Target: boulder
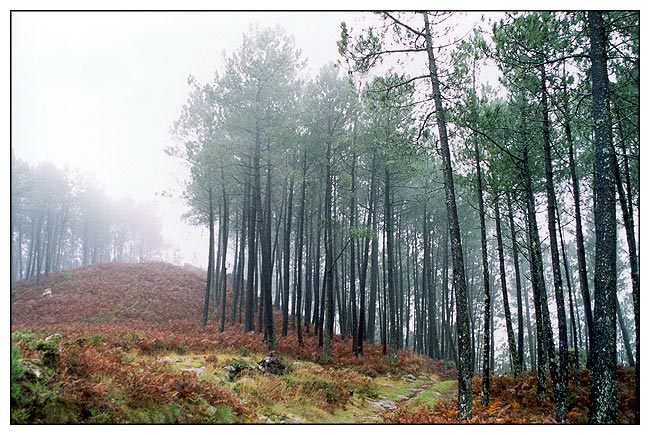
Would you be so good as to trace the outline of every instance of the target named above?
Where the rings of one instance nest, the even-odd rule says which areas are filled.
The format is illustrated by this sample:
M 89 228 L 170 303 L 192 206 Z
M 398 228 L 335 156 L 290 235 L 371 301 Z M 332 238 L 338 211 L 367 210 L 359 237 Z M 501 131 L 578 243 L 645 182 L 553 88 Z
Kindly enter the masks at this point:
M 40 379 L 45 370 L 45 368 L 37 361 L 21 360 L 20 363 L 24 369 L 24 373 L 22 377 L 27 380 L 32 381 Z
M 240 361 L 234 361 L 229 365 L 224 367 L 224 370 L 228 373 L 229 381 L 232 382 L 240 375 L 244 372 L 251 370 L 250 366 Z
M 50 288 L 46 288 L 43 293 L 42 296 L 45 297 L 52 297 L 52 289 Z
M 276 375 L 282 375 L 287 371 L 287 366 L 284 361 L 277 357 L 272 353 L 268 354 L 270 355 L 264 357 L 261 361 L 258 362 L 258 368 L 265 373 Z
M 54 341 L 59 342 L 61 339 L 61 334 L 57 333 L 55 333 L 45 338 L 45 341 Z
M 418 378 L 412 374 L 410 373 L 404 376 L 407 380 L 414 381 Z
M 196 374 L 198 376 L 202 375 L 205 371 L 206 368 L 203 366 L 199 367 L 195 367 L 181 368 L 181 371 L 191 372 Z
M 377 408 L 391 410 L 396 408 L 396 405 L 394 401 L 384 398 L 380 398 L 380 400 L 376 401 L 368 401 L 371 405 Z

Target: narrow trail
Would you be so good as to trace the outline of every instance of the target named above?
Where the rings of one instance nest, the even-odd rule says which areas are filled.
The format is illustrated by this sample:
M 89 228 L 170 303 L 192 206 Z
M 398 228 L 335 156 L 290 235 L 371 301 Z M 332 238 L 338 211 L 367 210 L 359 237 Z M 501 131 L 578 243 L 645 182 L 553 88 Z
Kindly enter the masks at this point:
M 432 394 L 438 397 L 438 400 L 456 397 L 457 388 L 451 388 L 441 391 L 433 390 L 440 382 L 434 382 L 418 385 L 407 389 L 408 395 L 398 395 L 396 400 L 390 400 L 384 396 L 380 396 L 375 400 L 367 400 L 369 414 L 360 416 L 358 423 L 383 423 L 382 415 L 387 411 L 393 411 L 403 407 L 413 405 L 414 399 L 418 398 L 423 392 L 432 390 Z M 457 386 L 456 381 L 453 386 Z

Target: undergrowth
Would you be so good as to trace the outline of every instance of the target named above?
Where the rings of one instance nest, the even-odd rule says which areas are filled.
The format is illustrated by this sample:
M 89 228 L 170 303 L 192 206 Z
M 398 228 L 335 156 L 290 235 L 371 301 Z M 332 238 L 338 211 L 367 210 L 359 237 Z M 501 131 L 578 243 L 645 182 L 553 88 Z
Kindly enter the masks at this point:
M 140 360 L 132 359 L 130 363 L 125 362 L 129 357 L 121 347 L 108 347 L 102 337 L 94 336 L 61 342 L 57 340 L 39 340 L 35 343 L 27 338 L 34 335 L 25 331 L 14 335 L 17 339 L 12 351 L 11 392 L 12 407 L 11 418 L 12 423 L 44 423 L 49 424 L 82 423 L 227 423 L 247 421 L 251 413 L 235 396 L 230 390 L 214 383 L 200 380 L 193 373 L 173 371 L 168 363 L 151 360 Z M 19 349 L 24 349 L 34 358 L 26 359 Z
M 304 345 L 299 344 L 295 333 L 277 339 L 277 353 L 287 360 L 293 369 L 283 376 L 264 375 L 253 368 L 268 350 L 261 333 L 243 332 L 241 323 L 226 323 L 225 332 L 219 332 L 217 313 L 211 310 L 207 325 L 201 328 L 198 316 L 203 306 L 205 276 L 163 263 L 147 263 L 130 265 L 104 264 L 48 275 L 39 286 L 33 279 L 12 285 L 11 423 L 220 423 L 259 422 L 262 415 L 274 421 L 339 422 L 369 421 L 362 418 L 397 423 L 456 423 L 457 404 L 452 386 L 457 374 L 453 366 L 401 349 L 392 362 L 378 345 L 364 345 L 363 356 L 353 356 L 351 339 L 332 338 L 330 356 L 323 360 L 314 331 L 304 331 Z M 506 377 L 492 379 L 492 402 L 486 408 L 480 405 L 480 381 L 474 381 L 474 423 L 529 423 L 552 422 L 554 411 L 551 400 L 537 400 L 534 375 L 526 374 L 517 379 Z M 570 386 L 568 422 L 586 423 L 590 377 L 585 370 Z M 619 369 L 619 424 L 634 421 L 634 370 Z M 244 363 L 253 369 L 230 381 L 223 366 Z M 369 402 L 380 399 L 395 400 L 401 404 L 393 411 L 373 410 Z M 281 330 L 281 316 L 274 316 L 276 331 Z M 42 297 L 45 287 L 52 289 L 52 297 Z M 232 303 L 232 291 L 227 292 L 227 307 Z M 416 381 L 405 381 L 407 374 L 416 375 Z M 427 388 L 418 392 L 410 387 Z

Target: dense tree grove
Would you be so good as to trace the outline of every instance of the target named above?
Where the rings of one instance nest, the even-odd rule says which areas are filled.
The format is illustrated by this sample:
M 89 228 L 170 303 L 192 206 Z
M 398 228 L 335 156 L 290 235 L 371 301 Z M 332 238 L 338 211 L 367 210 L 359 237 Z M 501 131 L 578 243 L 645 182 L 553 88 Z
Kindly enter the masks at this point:
M 318 334 L 326 360 L 334 333 L 350 340 L 350 351 L 362 359 L 365 343 L 379 343 L 389 359 L 405 348 L 447 361 L 459 371 L 459 418 L 472 418 L 472 375 L 483 374 L 483 401 L 488 404 L 491 374 L 536 370 L 539 395 L 552 394 L 558 423 L 566 419 L 570 371 L 584 366 L 593 370 L 591 422 L 616 423 L 616 363 L 634 365 L 639 366 L 639 280 L 638 257 L 639 194 L 639 12 L 505 13 L 486 21 L 477 14 L 444 13 L 382 13 L 368 19 L 363 29 L 341 24 L 340 64 L 323 66 L 317 76 L 305 80 L 302 55 L 281 28 L 251 28 L 239 48 L 224 57 L 224 68 L 207 84 L 190 79 L 190 95 L 173 130 L 178 143 L 167 152 L 186 161 L 192 175 L 184 192 L 196 223 L 210 227 L 210 251 L 203 323 L 211 309 L 220 311 L 220 321 L 240 322 L 244 331 L 261 331 L 271 349 L 278 334 Z M 63 232 L 65 211 L 43 204 L 43 210 L 19 210 L 13 240 L 26 253 L 15 276 L 50 270 L 50 246 L 79 239 L 76 260 L 87 262 L 86 236 Z M 475 31 L 452 39 L 453 27 L 470 20 Z M 233 290 L 232 312 L 226 313 L 226 276 Z M 282 331 L 274 331 L 274 308 L 281 311 Z M 484 70 L 500 79 L 487 82 Z
M 137 203 L 127 198 L 115 200 L 109 197 L 86 177 L 59 169 L 51 163 L 43 163 L 33 166 L 12 156 L 11 199 L 11 282 L 36 277 L 39 284 L 41 276 L 53 272 L 106 262 L 139 262 L 159 258 L 163 243 L 160 220 L 150 205 Z

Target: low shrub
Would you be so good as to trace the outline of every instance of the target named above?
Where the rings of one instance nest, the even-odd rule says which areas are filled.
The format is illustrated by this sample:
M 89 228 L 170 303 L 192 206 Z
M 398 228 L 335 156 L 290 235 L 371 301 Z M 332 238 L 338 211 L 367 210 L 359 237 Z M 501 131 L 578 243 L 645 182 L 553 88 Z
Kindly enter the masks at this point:
M 20 394 L 21 389 L 20 385 L 17 381 L 25 374 L 25 370 L 20 361 L 22 357 L 19 348 L 12 343 L 11 346 L 11 368 L 10 373 L 11 395 L 11 400 L 13 401 L 17 400 L 17 399 Z

